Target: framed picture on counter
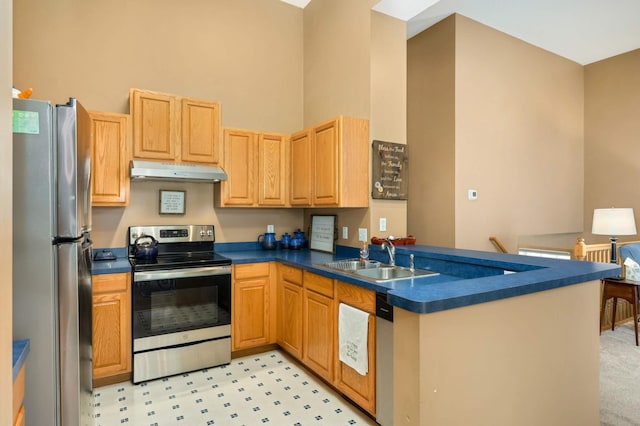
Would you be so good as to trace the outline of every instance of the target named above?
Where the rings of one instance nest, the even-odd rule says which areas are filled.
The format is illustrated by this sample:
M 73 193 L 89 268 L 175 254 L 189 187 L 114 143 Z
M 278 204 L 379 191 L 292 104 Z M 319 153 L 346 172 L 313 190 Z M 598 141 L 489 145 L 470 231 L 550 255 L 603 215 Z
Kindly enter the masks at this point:
M 337 238 L 336 223 L 336 215 L 311 215 L 310 240 L 310 249 L 320 251 L 331 253 L 335 253 L 335 247 L 334 243 Z
M 186 191 L 176 190 L 159 190 L 159 214 L 185 215 L 186 195 Z

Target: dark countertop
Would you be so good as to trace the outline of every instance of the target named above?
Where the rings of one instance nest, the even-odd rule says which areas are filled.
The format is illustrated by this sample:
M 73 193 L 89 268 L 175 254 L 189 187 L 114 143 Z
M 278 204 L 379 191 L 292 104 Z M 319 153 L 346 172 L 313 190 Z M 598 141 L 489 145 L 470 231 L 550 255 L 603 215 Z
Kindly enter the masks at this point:
M 256 243 L 215 243 L 216 252 L 230 258 L 234 264 L 276 261 L 387 294 L 391 304 L 416 313 L 430 313 L 552 289 L 617 275 L 621 271 L 617 265 L 516 255 L 419 245 L 396 247 L 396 264 L 407 267 L 409 253 L 415 254 L 415 268 L 432 270 L 440 275 L 402 279 L 384 283 L 371 282 L 347 273 L 342 273 L 324 268 L 315 264 L 343 259 L 358 258 L 358 248 L 338 246 L 335 254 L 307 250 L 260 250 Z M 93 273 L 110 273 L 130 271 L 126 257 L 127 271 L 120 271 L 116 265 L 120 259 L 108 266 L 94 262 Z M 370 259 L 388 262 L 387 254 L 377 246 L 370 245 Z
M 116 260 L 93 260 L 92 265 L 92 275 L 120 273 L 131 272 L 131 266 L 127 257 L 127 248 L 110 248 L 109 250 L 116 256 Z M 93 250 L 94 256 L 103 249 L 97 248 Z
M 30 339 L 25 339 L 23 340 L 19 340 L 13 341 L 13 381 L 15 381 L 20 370 L 26 361 L 28 355 L 30 351 Z

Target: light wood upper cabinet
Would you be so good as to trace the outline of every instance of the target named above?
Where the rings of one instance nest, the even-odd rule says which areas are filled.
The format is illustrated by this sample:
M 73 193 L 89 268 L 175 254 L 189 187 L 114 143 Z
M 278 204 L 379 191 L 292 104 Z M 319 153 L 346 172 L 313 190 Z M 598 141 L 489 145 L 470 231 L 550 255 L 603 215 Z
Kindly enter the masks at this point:
M 161 93 L 131 89 L 130 98 L 130 111 L 133 118 L 133 158 L 142 159 L 174 161 L 176 157 L 176 148 L 178 144 L 179 126 L 178 100 L 176 96 Z
M 130 109 L 133 120 L 133 147 L 132 158 L 137 159 L 206 164 L 218 164 L 220 159 L 221 115 L 221 108 L 218 102 L 201 100 L 156 92 L 137 89 L 130 89 Z
M 252 131 L 236 129 L 224 129 L 224 168 L 227 175 L 227 180 L 220 183 L 223 197 L 222 201 L 222 205 L 227 206 L 253 206 L 255 202 L 255 168 L 256 146 L 256 134 Z
M 310 206 L 312 202 L 311 190 L 312 190 L 311 184 L 312 170 L 311 166 L 312 162 L 311 151 L 311 138 L 309 129 L 291 135 L 290 146 L 291 155 L 290 156 L 290 168 L 291 172 L 290 183 L 290 204 L 293 206 Z
M 224 133 L 224 157 L 223 166 L 228 176 L 227 180 L 220 183 L 222 196 L 221 205 L 226 206 L 253 207 L 282 207 L 287 206 L 287 184 L 288 136 L 283 134 L 256 132 L 249 130 L 225 128 Z
M 93 306 L 92 317 L 92 329 L 93 375 L 94 383 L 105 384 L 127 380 L 123 375 L 131 374 L 131 289 L 129 273 L 97 275 L 92 277 Z M 115 377 L 113 381 L 108 380 Z
M 369 207 L 369 120 L 351 117 L 339 116 L 339 117 L 317 125 L 305 131 L 292 135 L 291 144 L 291 179 L 290 204 L 297 206 L 322 207 Z
M 340 158 L 340 121 L 336 119 L 312 128 L 312 156 L 314 163 L 313 204 L 318 205 L 326 205 L 337 206 L 340 200 L 339 187 L 342 169 L 339 164 Z
M 190 98 L 182 98 L 181 106 L 182 124 L 182 162 L 189 162 L 211 164 L 220 164 L 220 156 L 219 149 L 220 145 L 221 113 L 219 103 L 203 101 Z
M 128 206 L 130 181 L 128 176 L 129 158 L 130 123 L 129 115 L 94 111 L 90 111 L 92 139 L 92 206 Z
M 287 192 L 288 186 L 287 162 L 288 160 L 288 138 L 286 135 L 273 133 L 258 133 L 258 176 L 257 183 L 258 205 L 263 206 L 278 207 L 282 207 L 286 205 L 288 196 Z

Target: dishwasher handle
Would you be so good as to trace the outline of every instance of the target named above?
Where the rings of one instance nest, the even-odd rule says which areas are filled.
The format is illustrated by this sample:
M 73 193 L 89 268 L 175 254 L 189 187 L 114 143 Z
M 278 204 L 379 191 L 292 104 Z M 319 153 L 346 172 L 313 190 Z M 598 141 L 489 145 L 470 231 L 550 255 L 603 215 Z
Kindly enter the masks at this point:
M 393 323 L 393 306 L 387 302 L 387 294 L 378 292 L 376 295 L 376 316 L 387 320 Z

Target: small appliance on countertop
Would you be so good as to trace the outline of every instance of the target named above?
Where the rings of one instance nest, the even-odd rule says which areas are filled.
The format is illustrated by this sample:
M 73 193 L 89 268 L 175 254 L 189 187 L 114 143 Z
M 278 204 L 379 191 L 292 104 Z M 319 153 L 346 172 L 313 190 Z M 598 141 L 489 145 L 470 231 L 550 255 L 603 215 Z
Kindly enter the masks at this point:
M 109 249 L 100 249 L 98 250 L 94 250 L 94 260 L 97 261 L 109 261 L 116 260 L 117 258 L 113 251 Z

